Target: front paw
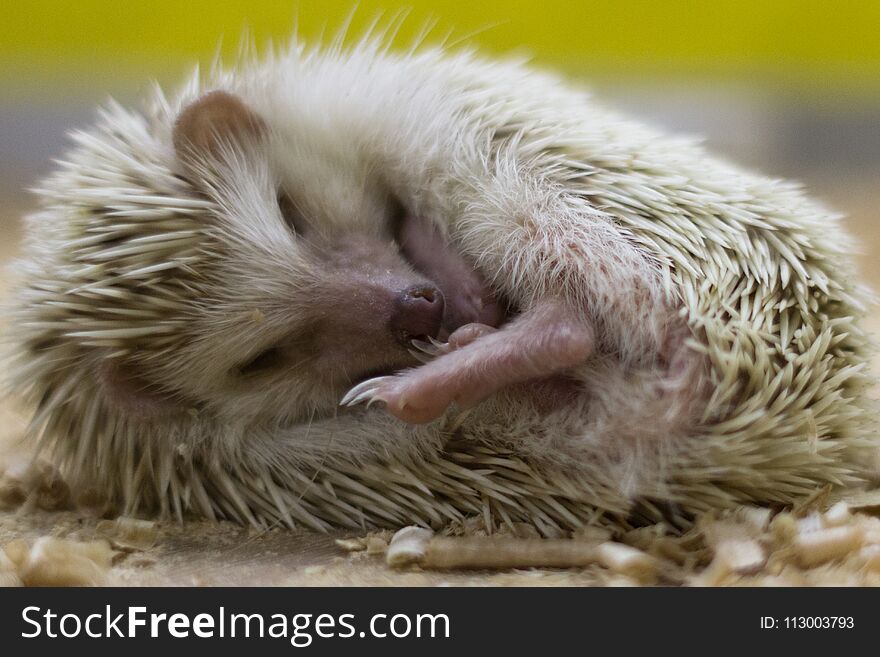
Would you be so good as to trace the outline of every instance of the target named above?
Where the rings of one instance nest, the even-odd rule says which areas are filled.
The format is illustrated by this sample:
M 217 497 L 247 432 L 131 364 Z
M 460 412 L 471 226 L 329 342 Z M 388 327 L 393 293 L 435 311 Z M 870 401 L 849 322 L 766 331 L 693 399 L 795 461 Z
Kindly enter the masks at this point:
M 419 368 L 388 376 L 383 376 L 369 379 L 355 386 L 342 398 L 340 405 L 352 406 L 366 402 L 368 408 L 372 403 L 380 402 L 384 404 L 389 412 L 402 421 L 413 424 L 420 424 L 430 422 L 442 416 L 454 399 L 448 388 L 444 389 L 443 382 L 436 377 L 424 376 L 421 371 L 426 368 Z
M 351 390 L 342 401 L 344 405 L 382 401 L 391 414 L 409 423 L 424 423 L 439 418 L 453 402 L 461 409 L 471 408 L 503 388 L 528 381 L 552 376 L 584 362 L 591 353 L 594 342 L 592 328 L 578 318 L 572 319 L 556 302 L 542 304 L 498 331 L 488 325 L 472 324 L 461 327 L 450 336 L 448 343 L 426 342 L 414 343 L 414 347 L 433 359 L 421 367 L 363 382 Z

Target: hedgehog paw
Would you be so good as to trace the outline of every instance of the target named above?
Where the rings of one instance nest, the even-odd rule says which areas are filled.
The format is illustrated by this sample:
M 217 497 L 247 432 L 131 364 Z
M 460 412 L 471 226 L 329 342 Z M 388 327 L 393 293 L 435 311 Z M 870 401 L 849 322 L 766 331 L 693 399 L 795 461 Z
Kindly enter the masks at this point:
M 398 375 L 377 377 L 363 382 L 351 389 L 341 400 L 340 405 L 351 406 L 366 402 L 367 406 L 377 402 L 383 402 L 390 413 L 405 422 L 418 424 L 429 422 L 441 416 L 453 401 L 448 386 L 445 390 L 443 382 L 434 377 L 422 375 L 421 369 L 407 371 Z

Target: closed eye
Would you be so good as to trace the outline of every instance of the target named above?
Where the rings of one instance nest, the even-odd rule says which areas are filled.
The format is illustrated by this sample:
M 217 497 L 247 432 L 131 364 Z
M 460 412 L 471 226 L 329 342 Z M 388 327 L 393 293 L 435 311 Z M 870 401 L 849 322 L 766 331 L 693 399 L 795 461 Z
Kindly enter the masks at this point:
M 250 360 L 238 367 L 238 374 L 246 376 L 261 373 L 277 368 L 285 363 L 284 355 L 280 349 L 276 347 L 271 347 L 259 353 Z
M 389 195 L 387 214 L 388 226 L 390 230 L 392 238 L 399 244 L 401 243 L 401 234 L 407 215 L 407 211 L 402 202 L 395 195 Z
M 278 195 L 278 208 L 285 223 L 293 233 L 300 235 L 305 234 L 307 227 L 307 223 L 301 211 L 290 195 L 282 190 Z

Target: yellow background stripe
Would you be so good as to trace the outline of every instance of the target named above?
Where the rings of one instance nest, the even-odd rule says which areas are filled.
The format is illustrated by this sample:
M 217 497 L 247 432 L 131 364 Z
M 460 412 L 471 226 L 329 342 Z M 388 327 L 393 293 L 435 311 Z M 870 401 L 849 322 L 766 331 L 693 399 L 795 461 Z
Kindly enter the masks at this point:
M 472 41 L 492 53 L 519 49 L 533 55 L 538 62 L 581 72 L 637 75 L 659 73 L 788 78 L 814 85 L 838 82 L 875 85 L 880 77 L 880 2 L 875 0 L 826 2 L 777 0 L 720 0 L 704 2 L 682 0 L 628 1 L 593 0 L 524 2 L 520 0 L 416 1 L 401 32 L 401 42 L 413 37 L 431 16 L 440 19 L 434 34 L 439 37 L 450 27 L 458 38 L 480 30 Z M 245 25 L 251 27 L 259 44 L 267 38 L 285 39 L 297 15 L 301 34 L 315 38 L 326 24 L 335 30 L 351 10 L 351 0 L 300 1 L 254 0 L 250 2 L 165 0 L 150 2 L 118 0 L 32 1 L 6 0 L 0 18 L 0 71 L 4 77 L 24 80 L 67 71 L 89 74 L 134 74 L 160 67 L 180 67 L 180 62 L 211 57 L 222 34 L 225 54 L 232 53 Z M 351 32 L 359 33 L 380 10 L 393 13 L 402 3 L 362 0 L 356 10 Z

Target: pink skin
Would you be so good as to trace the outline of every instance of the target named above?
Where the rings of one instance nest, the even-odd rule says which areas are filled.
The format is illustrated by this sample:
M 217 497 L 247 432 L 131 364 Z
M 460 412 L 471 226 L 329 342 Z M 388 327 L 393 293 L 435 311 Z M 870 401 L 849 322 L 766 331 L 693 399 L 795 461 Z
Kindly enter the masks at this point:
M 538 379 L 531 379 L 523 383 L 512 385 L 513 389 L 529 398 L 534 406 L 542 412 L 550 412 L 563 406 L 574 398 L 578 391 L 578 385 L 575 380 L 563 374 L 556 374 Z M 482 336 L 499 331 L 495 328 L 483 324 L 473 323 L 461 327 L 449 336 L 447 343 L 435 347 L 432 351 L 439 355 L 448 353 L 469 344 Z
M 362 402 L 382 401 L 392 415 L 408 423 L 426 423 L 440 417 L 453 402 L 461 408 L 472 407 L 500 389 L 516 384 L 546 378 L 582 363 L 591 355 L 594 345 L 593 330 L 583 320 L 575 317 L 563 304 L 553 300 L 549 300 L 524 313 L 500 330 L 477 324 L 465 325 L 451 335 L 446 346 L 439 349 L 448 352 L 421 367 L 389 376 L 369 380 L 350 390 L 341 403 L 350 405 Z
M 431 222 L 408 214 L 401 224 L 396 237 L 402 252 L 409 262 L 438 286 L 442 291 L 446 302 L 441 335 L 447 335 L 465 324 L 474 322 L 496 328 L 504 318 L 504 310 L 489 288 L 473 268 L 447 244 L 437 229 Z

